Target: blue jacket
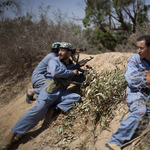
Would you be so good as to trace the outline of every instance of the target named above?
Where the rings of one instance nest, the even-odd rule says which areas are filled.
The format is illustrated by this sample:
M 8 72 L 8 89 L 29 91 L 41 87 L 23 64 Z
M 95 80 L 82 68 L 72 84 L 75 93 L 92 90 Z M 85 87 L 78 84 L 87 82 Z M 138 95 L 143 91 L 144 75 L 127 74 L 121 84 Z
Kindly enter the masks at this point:
M 145 93 L 149 95 L 149 89 L 148 82 L 145 76 L 144 76 L 140 73 L 146 70 L 150 70 L 150 61 L 149 61 L 145 59 L 141 59 L 139 55 L 138 54 L 133 56 L 129 59 L 125 75 L 126 81 L 128 82 L 127 93 L 128 94 L 137 92 L 138 93 L 142 93 L 139 95 L 143 94 L 142 95 L 144 94 L 145 96 Z
M 47 69 L 48 63 L 51 58 L 56 57 L 56 54 L 54 53 L 49 53 L 49 54 L 44 57 L 44 58 L 38 65 L 33 72 L 31 81 L 33 85 L 37 80 L 37 76 L 41 75 L 41 77 L 45 78 L 43 74 L 47 71 Z
M 67 86 L 71 85 L 67 82 L 67 80 L 72 81 L 80 82 L 80 83 L 84 81 L 85 80 L 85 76 L 83 74 L 79 74 L 79 76 L 74 76 L 74 72 L 72 70 L 76 69 L 76 65 L 72 63 L 71 59 L 70 62 L 68 66 L 66 66 L 66 64 L 62 61 L 59 60 L 59 57 L 55 57 L 51 59 L 48 64 L 47 71 L 44 75 L 46 78 L 47 79 L 51 80 L 55 78 L 59 83 L 67 87 Z

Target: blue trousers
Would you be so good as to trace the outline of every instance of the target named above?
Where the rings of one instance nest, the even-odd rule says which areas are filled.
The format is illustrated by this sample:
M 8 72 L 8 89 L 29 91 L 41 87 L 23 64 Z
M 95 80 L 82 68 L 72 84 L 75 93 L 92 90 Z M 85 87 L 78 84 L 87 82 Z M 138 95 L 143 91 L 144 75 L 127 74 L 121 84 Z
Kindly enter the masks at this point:
M 33 90 L 36 96 L 38 97 L 40 92 L 42 88 L 42 85 L 45 83 L 46 79 L 43 75 L 39 74 L 35 74 L 37 75 L 34 75 L 34 78 L 33 76 L 31 81 L 33 89 Z M 36 82 L 35 83 L 35 81 L 36 81 Z
M 49 109 L 49 107 L 53 104 L 57 105 L 57 107 L 58 107 L 65 112 L 71 108 L 73 107 L 73 102 L 80 102 L 81 100 L 81 96 L 75 93 L 71 93 L 60 89 L 51 94 L 48 93 L 44 90 L 47 83 L 45 83 L 36 101 L 36 104 L 28 111 L 24 114 L 14 126 L 12 129 L 12 132 L 17 134 L 18 137 L 21 137 L 24 133 L 28 131 L 37 125 L 40 120 L 42 120 Z
M 120 126 L 118 128 L 117 132 L 112 135 L 110 141 L 109 139 L 108 143 L 116 144 L 120 146 L 123 145 L 126 140 L 131 140 L 132 137 L 139 124 L 142 119 L 143 115 L 144 117 L 146 113 L 149 115 L 150 115 L 150 111 L 148 107 L 146 107 L 146 104 L 144 99 L 142 99 L 140 95 L 138 95 L 132 94 L 128 96 L 127 100 L 130 112 L 126 119 L 125 120 L 121 122 Z

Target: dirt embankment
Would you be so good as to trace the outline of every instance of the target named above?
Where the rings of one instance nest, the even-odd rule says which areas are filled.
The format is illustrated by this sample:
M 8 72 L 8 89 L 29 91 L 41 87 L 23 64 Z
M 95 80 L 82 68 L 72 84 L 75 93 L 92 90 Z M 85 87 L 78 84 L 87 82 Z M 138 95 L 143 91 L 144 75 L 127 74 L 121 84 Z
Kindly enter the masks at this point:
M 16 143 L 11 147 L 11 150 L 59 150 L 63 149 L 58 146 L 58 145 L 60 138 L 55 136 L 57 128 L 61 125 L 61 121 L 63 118 L 63 114 L 60 114 L 52 123 L 49 128 L 48 128 L 44 130 L 40 130 L 41 125 L 42 121 L 34 128 L 26 134 Z M 7 105 L 1 105 L 0 110 L 0 142 L 3 138 L 10 130 L 22 115 L 30 109 L 35 103 L 34 101 L 32 104 L 27 104 L 25 100 L 26 96 L 25 91 L 28 89 L 26 88 L 31 87 L 30 78 L 32 77 L 27 75 L 26 80 L 19 80 L 16 86 L 17 90 L 22 89 L 16 97 L 11 100 Z M 120 105 L 117 113 L 116 111 L 116 116 L 112 121 L 107 129 L 101 131 L 101 127 L 98 125 L 96 129 L 95 135 L 92 134 L 92 128 L 88 127 L 87 127 L 85 131 L 80 134 L 78 138 L 74 140 L 70 144 L 69 149 L 84 149 L 93 150 L 94 148 L 97 150 L 103 150 L 107 149 L 105 146 L 105 144 L 109 139 L 112 134 L 116 131 L 120 123 L 120 120 L 122 115 L 126 110 L 127 109 L 126 105 Z M 111 53 L 107 53 L 95 55 L 91 55 L 94 56 L 94 57 L 88 64 L 95 67 L 98 72 L 108 71 L 113 70 L 117 68 L 126 70 L 125 69 L 127 64 L 128 59 L 135 54 L 127 53 L 121 53 L 113 52 Z M 84 54 L 80 54 L 80 59 L 87 58 L 89 58 L 90 55 Z M 16 93 L 10 89 L 9 93 L 5 93 L 6 95 L 12 92 Z M 25 84 L 23 90 L 20 84 Z M 79 132 L 80 127 L 78 127 L 76 132 Z M 5 81 L 9 85 L 9 81 Z M 23 81 L 26 81 L 26 83 L 23 83 Z M 1 89 L 5 88 L 1 86 Z M 15 87 L 13 87 L 14 91 Z M 18 83 L 19 86 L 17 86 Z M 32 71 L 31 74 L 32 76 Z M 65 138 L 64 141 L 65 143 Z M 86 148 L 83 147 L 85 146 Z

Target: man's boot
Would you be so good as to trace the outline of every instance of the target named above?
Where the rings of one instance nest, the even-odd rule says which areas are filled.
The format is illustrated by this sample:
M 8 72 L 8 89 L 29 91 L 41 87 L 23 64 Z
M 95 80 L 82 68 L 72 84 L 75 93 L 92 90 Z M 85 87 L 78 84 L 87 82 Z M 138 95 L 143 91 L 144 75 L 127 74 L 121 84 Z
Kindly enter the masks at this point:
M 109 147 L 109 150 L 121 150 L 120 146 L 116 145 L 117 144 L 106 143 L 105 145 L 108 149 Z
M 0 148 L 3 150 L 7 150 L 10 146 L 11 145 L 14 138 L 16 134 L 11 131 L 10 131 L 8 135 L 3 139 L 1 143 L 1 147 Z

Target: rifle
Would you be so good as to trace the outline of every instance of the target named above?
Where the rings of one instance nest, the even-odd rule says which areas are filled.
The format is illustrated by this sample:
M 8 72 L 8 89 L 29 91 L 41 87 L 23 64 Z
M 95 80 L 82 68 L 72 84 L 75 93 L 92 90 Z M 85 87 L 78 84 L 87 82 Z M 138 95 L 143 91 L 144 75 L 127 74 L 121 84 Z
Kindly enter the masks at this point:
M 78 68 L 78 71 L 83 72 L 81 73 L 87 72 L 89 75 L 89 72 L 90 71 L 79 68 L 83 66 L 80 64 L 85 63 L 86 63 L 95 57 L 90 56 L 90 58 L 88 59 L 83 59 L 76 64 L 77 65 L 81 66 Z
M 86 51 L 86 47 L 85 49 L 81 49 L 77 48 L 78 49 L 73 49 L 73 52 L 71 56 L 73 61 L 76 63 L 76 68 L 74 68 L 83 73 L 85 72 L 89 73 L 89 71 L 87 70 L 81 69 L 82 65 L 82 63 L 86 63 L 95 57 L 90 56 L 90 58 L 88 59 L 81 59 L 83 60 L 79 61 L 79 53 L 82 51 Z M 77 57 L 74 56 L 77 55 Z
M 87 63 L 89 61 L 95 57 L 90 56 L 90 58 L 88 59 L 83 59 L 77 63 L 80 64 L 80 67 L 83 62 Z

